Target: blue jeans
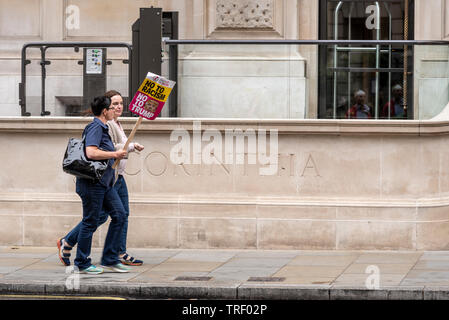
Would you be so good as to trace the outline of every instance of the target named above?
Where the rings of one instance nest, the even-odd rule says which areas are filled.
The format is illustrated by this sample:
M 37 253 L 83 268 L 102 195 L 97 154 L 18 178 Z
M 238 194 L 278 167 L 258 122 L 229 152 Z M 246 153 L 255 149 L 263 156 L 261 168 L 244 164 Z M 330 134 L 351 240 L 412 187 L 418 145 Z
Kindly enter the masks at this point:
M 75 264 L 81 271 L 91 266 L 90 252 L 91 254 L 92 237 L 98 225 L 101 209 L 104 208 L 106 212 L 111 218 L 111 222 L 106 237 L 101 260 L 101 265 L 113 265 L 119 262 L 118 258 L 119 244 L 118 240 L 122 231 L 124 221 L 126 213 L 122 203 L 115 188 L 111 187 L 106 187 L 98 183 L 94 183 L 90 180 L 77 178 L 76 183 L 76 192 L 81 197 L 83 208 L 83 218 L 79 229 L 77 242 L 78 244 L 75 261 Z
M 125 179 L 122 175 L 119 175 L 114 187 L 122 203 L 125 210 L 125 214 L 123 226 L 122 231 L 119 238 L 119 254 L 123 254 L 126 253 L 126 245 L 128 225 L 129 209 L 129 200 L 128 191 Z M 70 231 L 64 238 L 68 245 L 73 247 L 77 244 L 78 240 L 78 236 L 82 221 L 77 226 Z M 103 207 L 99 215 L 98 222 L 98 226 L 99 226 L 106 222 L 108 218 L 108 214 Z

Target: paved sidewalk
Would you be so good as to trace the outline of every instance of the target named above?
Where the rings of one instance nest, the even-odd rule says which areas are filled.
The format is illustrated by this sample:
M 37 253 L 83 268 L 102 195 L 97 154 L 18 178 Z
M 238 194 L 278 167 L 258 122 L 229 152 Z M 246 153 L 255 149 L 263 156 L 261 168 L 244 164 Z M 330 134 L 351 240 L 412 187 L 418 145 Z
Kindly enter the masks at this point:
M 151 249 L 129 249 L 130 254 L 145 261 L 143 266 L 133 267 L 130 273 L 123 274 L 108 272 L 98 275 L 75 275 L 60 263 L 56 247 L 0 247 L 0 294 L 69 295 L 117 296 L 129 298 L 154 299 L 292 299 L 296 300 L 307 299 L 332 300 L 339 299 L 407 299 L 420 300 L 449 299 L 449 251 L 319 251 L 297 250 L 237 250 Z M 101 249 L 93 249 L 92 260 L 94 264 L 99 264 Z M 379 279 L 377 289 L 375 279 Z

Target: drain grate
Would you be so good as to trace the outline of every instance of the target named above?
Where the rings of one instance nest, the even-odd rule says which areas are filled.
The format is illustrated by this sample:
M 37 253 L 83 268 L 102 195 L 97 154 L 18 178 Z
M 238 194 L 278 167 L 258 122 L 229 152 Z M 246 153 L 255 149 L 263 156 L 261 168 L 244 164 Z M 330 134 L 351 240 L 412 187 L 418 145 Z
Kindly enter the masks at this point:
M 178 281 L 208 281 L 212 279 L 212 277 L 206 276 L 179 276 L 173 280 Z
M 285 279 L 285 277 L 251 277 L 246 281 L 261 282 L 283 282 Z

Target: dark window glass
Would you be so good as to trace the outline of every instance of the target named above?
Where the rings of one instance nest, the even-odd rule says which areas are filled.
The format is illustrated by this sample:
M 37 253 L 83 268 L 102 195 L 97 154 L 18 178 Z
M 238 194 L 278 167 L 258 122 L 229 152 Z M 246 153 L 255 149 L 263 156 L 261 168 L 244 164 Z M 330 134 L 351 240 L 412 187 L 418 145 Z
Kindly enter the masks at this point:
M 412 86 L 412 78 L 410 73 L 413 69 L 412 59 L 413 53 L 413 47 L 381 45 L 330 45 L 320 47 L 319 113 L 319 118 L 349 118 L 394 119 L 413 119 Z M 404 40 L 405 1 L 409 2 L 408 27 L 407 35 L 409 40 L 413 39 L 413 0 L 372 1 L 345 1 L 321 0 L 320 7 L 320 38 L 330 40 Z M 408 73 L 407 80 L 404 82 L 404 51 L 407 55 L 408 59 L 406 68 Z M 403 97 L 406 90 L 406 98 Z

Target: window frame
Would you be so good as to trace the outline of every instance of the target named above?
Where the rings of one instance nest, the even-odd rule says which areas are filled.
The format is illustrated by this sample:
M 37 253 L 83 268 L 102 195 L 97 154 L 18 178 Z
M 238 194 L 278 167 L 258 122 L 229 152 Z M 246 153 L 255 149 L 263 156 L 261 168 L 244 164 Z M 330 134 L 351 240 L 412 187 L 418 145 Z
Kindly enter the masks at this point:
M 327 94 L 328 89 L 327 82 L 328 56 L 327 50 L 330 47 L 326 45 L 318 45 L 318 94 L 317 119 L 330 119 L 326 117 L 327 109 L 327 103 L 328 99 Z M 318 11 L 319 15 L 318 24 L 318 40 L 330 40 L 327 32 L 328 30 L 328 3 L 333 2 L 360 2 L 356 0 L 319 0 L 319 6 Z M 409 48 L 408 67 L 408 75 L 407 79 L 409 84 L 413 84 L 408 86 L 408 106 L 409 106 L 406 120 L 414 120 L 414 88 L 413 69 L 414 65 L 413 56 L 413 47 Z M 409 19 L 408 40 L 414 40 L 415 14 L 415 0 L 409 0 Z M 378 0 L 379 3 L 388 2 L 396 2 L 399 0 Z M 372 0 L 362 1 L 365 2 L 377 2 Z

